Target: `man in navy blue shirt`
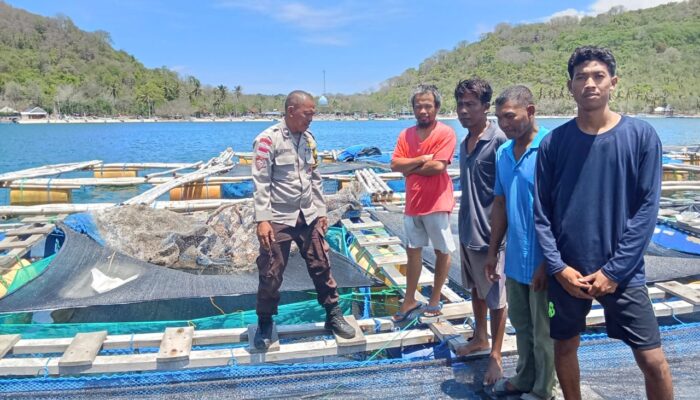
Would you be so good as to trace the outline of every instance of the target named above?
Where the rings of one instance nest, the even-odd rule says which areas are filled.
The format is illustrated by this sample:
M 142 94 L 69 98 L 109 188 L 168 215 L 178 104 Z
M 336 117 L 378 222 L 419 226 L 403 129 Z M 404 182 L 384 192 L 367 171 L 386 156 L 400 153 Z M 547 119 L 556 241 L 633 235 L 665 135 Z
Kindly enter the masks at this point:
M 644 375 L 648 399 L 673 399 L 673 391 L 670 370 L 661 347 L 659 329 L 646 288 L 643 256 L 654 229 L 658 210 L 661 179 L 661 143 L 654 129 L 646 122 L 617 114 L 609 109 L 608 101 L 619 79 L 615 74 L 616 62 L 610 50 L 594 47 L 580 47 L 575 50 L 568 62 L 569 89 L 578 107 L 577 117 L 554 130 L 541 142 L 537 160 L 535 208 L 536 229 L 550 276 L 548 285 L 550 334 L 554 341 L 556 372 L 566 399 L 580 399 L 580 374 L 577 355 L 581 332 L 585 330 L 585 321 L 594 298 L 604 307 L 608 336 L 622 340 L 631 347 L 636 361 Z

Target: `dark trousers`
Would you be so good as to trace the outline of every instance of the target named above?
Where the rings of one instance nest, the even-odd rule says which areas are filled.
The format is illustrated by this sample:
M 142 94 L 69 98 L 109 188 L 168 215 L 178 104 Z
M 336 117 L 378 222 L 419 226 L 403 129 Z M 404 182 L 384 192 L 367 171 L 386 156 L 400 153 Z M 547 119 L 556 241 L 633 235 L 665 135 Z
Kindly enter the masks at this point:
M 259 273 L 259 285 L 257 295 L 256 311 L 259 317 L 270 317 L 277 314 L 280 297 L 279 290 L 283 280 L 283 275 L 288 261 L 292 240 L 296 243 L 306 263 L 309 274 L 313 281 L 317 294 L 319 304 L 324 306 L 334 304 L 338 302 L 337 284 L 332 276 L 327 252 L 328 246 L 320 229 L 317 225 L 318 217 L 309 226 L 301 213 L 295 227 L 271 222 L 275 239 L 269 251 L 260 246 L 260 254 L 256 261 Z

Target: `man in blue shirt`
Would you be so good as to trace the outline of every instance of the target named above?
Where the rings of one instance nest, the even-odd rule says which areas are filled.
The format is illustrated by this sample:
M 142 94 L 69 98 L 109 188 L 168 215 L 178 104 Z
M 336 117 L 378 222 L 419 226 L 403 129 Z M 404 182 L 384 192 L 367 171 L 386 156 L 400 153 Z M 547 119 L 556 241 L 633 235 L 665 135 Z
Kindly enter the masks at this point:
M 654 129 L 644 121 L 620 115 L 610 110 L 608 103 L 617 82 L 615 59 L 609 50 L 595 47 L 580 47 L 575 50 L 568 62 L 569 89 L 578 107 L 577 117 L 552 131 L 540 144 L 537 162 L 535 208 L 536 229 L 547 265 L 549 298 L 550 334 L 555 341 L 555 362 L 557 375 L 566 399 L 580 399 L 580 374 L 577 355 L 581 331 L 585 330 L 586 318 L 594 298 L 604 307 L 608 337 L 622 340 L 631 347 L 636 361 L 644 375 L 647 397 L 651 399 L 673 399 L 673 390 L 670 369 L 662 351 L 658 326 L 645 284 L 644 253 L 654 230 L 659 204 L 661 180 L 661 143 Z
M 542 251 L 536 236 L 533 207 L 534 185 L 536 159 L 540 141 L 547 135 L 548 129 L 538 126 L 535 120 L 535 107 L 532 93 L 526 86 L 518 85 L 506 89 L 495 101 L 498 124 L 509 140 L 500 146 L 496 154 L 496 178 L 494 190 L 495 195 L 491 215 L 491 235 L 486 268 L 487 278 L 495 283 L 501 278 L 497 268 L 499 247 L 506 235 L 505 270 L 508 307 L 508 313 L 516 334 L 518 353 L 518 362 L 515 376 L 501 379 L 494 385 L 493 392 L 498 395 L 523 393 L 521 398 L 535 400 L 552 398 L 555 381 L 554 372 L 554 353 L 547 313 L 547 279 Z

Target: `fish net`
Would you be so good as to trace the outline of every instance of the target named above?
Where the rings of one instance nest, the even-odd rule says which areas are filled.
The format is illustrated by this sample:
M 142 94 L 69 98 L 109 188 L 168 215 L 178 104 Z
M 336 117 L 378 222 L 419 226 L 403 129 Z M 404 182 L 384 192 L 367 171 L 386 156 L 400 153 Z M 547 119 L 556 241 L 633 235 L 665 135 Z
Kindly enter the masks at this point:
M 226 273 L 256 270 L 255 260 L 259 253 L 259 244 L 257 240 L 253 206 L 251 202 L 222 206 L 211 214 L 200 212 L 187 215 L 140 205 L 117 207 L 93 213 L 93 218 L 100 235 L 107 245 L 119 252 L 149 263 L 197 273 Z M 359 185 L 355 183 L 339 191 L 335 194 L 326 196 L 329 224 L 336 224 L 348 210 L 361 209 L 359 199 L 362 193 Z M 299 251 L 292 245 L 292 255 Z
M 258 399 L 262 398 L 353 399 L 378 398 L 396 399 L 415 398 L 453 398 L 476 399 L 490 398 L 482 382 L 487 359 L 480 359 L 461 362 L 450 359 L 446 344 L 436 344 L 421 356 L 413 358 L 374 358 L 369 354 L 362 359 L 340 361 L 336 358 L 316 359 L 308 363 L 293 364 L 241 366 L 232 362 L 224 367 L 184 371 L 167 371 L 94 376 L 53 378 L 45 376 L 20 379 L 0 379 L 0 395 L 15 398 L 93 398 L 130 399 L 135 397 L 150 399 Z M 628 347 L 621 342 L 599 334 L 583 335 L 580 353 L 582 396 L 587 399 L 645 399 L 643 378 Z M 677 399 L 695 399 L 700 388 L 696 373 L 700 365 L 700 324 L 690 323 L 661 328 L 663 347 L 671 367 Z M 517 356 L 506 356 L 502 362 L 507 376 L 515 372 Z

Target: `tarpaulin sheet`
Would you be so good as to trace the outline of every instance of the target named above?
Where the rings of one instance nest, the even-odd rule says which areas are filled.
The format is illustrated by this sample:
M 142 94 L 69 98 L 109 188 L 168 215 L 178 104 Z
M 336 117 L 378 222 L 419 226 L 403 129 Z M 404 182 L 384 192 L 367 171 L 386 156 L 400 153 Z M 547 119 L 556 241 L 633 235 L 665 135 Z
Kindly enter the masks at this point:
M 197 275 L 150 264 L 119 253 L 110 248 L 101 246 L 88 237 L 65 228 L 66 238 L 65 243 L 48 268 L 38 277 L 12 294 L 0 300 L 0 313 L 59 309 L 100 305 L 123 304 L 159 300 L 235 295 L 256 293 L 258 284 L 257 270 L 229 275 Z M 348 259 L 332 251 L 330 257 L 333 275 L 340 287 L 355 287 L 372 286 L 380 283 L 375 279 L 367 276 Z M 288 291 L 315 290 L 307 271 L 306 264 L 298 253 L 290 257 L 281 290 Z M 121 285 L 103 293 L 95 291 L 96 275 L 106 281 Z

